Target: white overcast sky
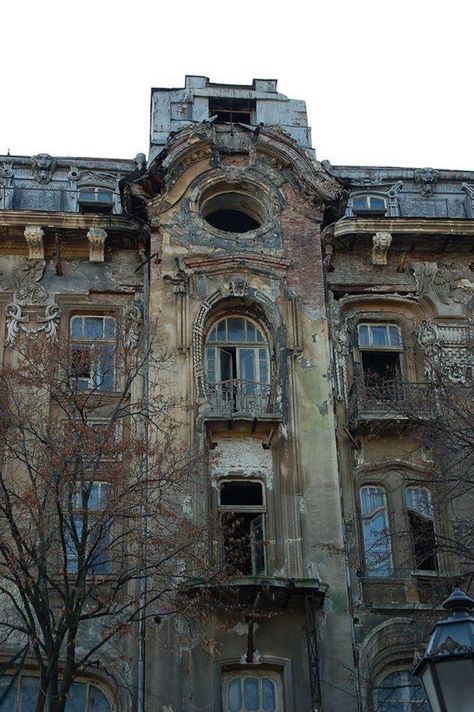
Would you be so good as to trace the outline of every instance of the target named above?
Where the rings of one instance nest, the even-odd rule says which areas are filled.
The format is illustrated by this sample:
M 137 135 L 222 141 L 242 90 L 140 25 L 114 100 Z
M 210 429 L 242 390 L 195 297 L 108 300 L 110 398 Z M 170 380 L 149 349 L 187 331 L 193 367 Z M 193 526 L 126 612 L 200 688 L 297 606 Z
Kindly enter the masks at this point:
M 473 111 L 473 48 L 474 4 L 471 0 L 290 0 L 126 0 L 4 0 L 0 14 L 1 77 L 0 82 L 0 153 L 66 155 L 131 158 L 138 152 L 148 153 L 148 134 L 150 87 L 182 87 L 185 74 L 205 75 L 215 82 L 248 84 L 255 78 L 278 78 L 278 90 L 292 98 L 306 99 L 318 159 L 338 164 L 424 166 L 474 170 Z

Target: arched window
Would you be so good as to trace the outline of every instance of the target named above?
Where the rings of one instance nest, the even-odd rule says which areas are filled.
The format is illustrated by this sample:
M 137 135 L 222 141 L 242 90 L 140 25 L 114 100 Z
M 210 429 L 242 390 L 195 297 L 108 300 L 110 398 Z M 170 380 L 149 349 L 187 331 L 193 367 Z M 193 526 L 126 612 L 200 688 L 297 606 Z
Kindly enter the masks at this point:
M 386 495 L 384 487 L 371 485 L 361 487 L 360 492 L 361 509 L 366 575 L 373 577 L 386 577 L 391 575 L 393 567 L 392 563 Z
M 259 672 L 255 671 L 242 671 L 235 673 L 227 673 L 223 675 L 222 686 L 223 708 L 224 712 L 283 712 L 282 688 L 280 676 L 270 671 Z
M 79 188 L 78 202 L 79 212 L 83 213 L 104 214 L 111 214 L 113 210 L 114 195 L 112 190 L 102 187 L 88 186 Z
M 267 341 L 263 331 L 253 320 L 242 316 L 223 317 L 212 326 L 206 338 L 205 359 L 206 376 L 209 396 L 212 406 L 233 411 L 266 411 L 269 393 L 270 371 L 269 350 Z
M 405 493 L 406 502 L 413 549 L 414 561 L 416 569 L 422 571 L 438 571 L 438 564 L 436 552 L 437 547 L 434 526 L 434 521 L 433 510 L 430 491 L 426 487 L 418 486 L 407 486 Z
M 386 198 L 380 195 L 359 194 L 352 196 L 352 211 L 354 215 L 368 215 L 366 214 L 382 216 L 386 214 L 387 208 Z
M 4 712 L 33 712 L 40 685 L 40 678 L 21 674 L 16 678 L 9 676 L 0 677 L 0 709 Z M 65 712 L 110 712 L 111 707 L 107 698 L 101 690 L 90 682 L 75 682 L 71 686 L 65 708 Z
M 418 681 L 408 670 L 393 672 L 385 676 L 378 687 L 375 697 L 375 708 L 376 712 L 431 712 L 431 708 L 426 698 L 423 689 Z

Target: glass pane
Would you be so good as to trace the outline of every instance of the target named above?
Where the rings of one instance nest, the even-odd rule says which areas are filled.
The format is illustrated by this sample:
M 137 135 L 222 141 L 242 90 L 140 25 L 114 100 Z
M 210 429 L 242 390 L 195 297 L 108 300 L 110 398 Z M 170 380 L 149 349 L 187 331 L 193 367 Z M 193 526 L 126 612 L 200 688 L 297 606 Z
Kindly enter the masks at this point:
M 111 204 L 112 202 L 113 196 L 111 192 L 101 190 L 103 191 L 97 191 L 97 200 L 104 203 Z
M 387 520 L 385 511 L 381 511 L 371 519 L 363 522 L 364 540 L 366 562 L 369 575 L 382 576 L 386 576 L 390 575 L 391 568 L 390 553 L 390 545 L 389 541 Z
M 96 317 L 85 317 L 85 330 L 84 334 L 85 338 L 92 339 L 101 339 L 103 336 L 103 319 Z
M 245 341 L 245 324 L 243 318 L 227 318 L 228 342 L 241 341 Z
M 389 345 L 387 335 L 387 327 L 384 325 L 377 326 L 373 325 L 370 327 L 371 335 L 371 345 L 376 346 L 385 346 Z
M 88 708 L 87 712 L 91 711 L 92 712 L 109 712 L 110 708 L 109 702 L 103 693 L 99 689 L 92 685 L 89 686 Z
M 96 201 L 95 200 L 95 192 L 90 190 L 80 190 L 79 195 L 79 201 L 88 202 Z
M 74 516 L 71 522 L 67 522 L 68 527 L 65 531 L 65 541 L 67 561 L 67 571 L 70 573 L 76 573 L 78 570 L 78 554 L 77 547 L 75 542 L 76 540 L 80 542 L 82 535 L 82 527 L 83 525 L 81 516 Z
M 252 382 L 257 380 L 256 375 L 256 369 L 255 358 L 256 356 L 255 349 L 239 349 L 239 378 L 243 380 L 253 381 Z
M 106 317 L 104 320 L 104 338 L 109 339 L 114 339 L 115 337 L 115 319 L 114 319 L 110 317 Z
M 248 342 L 252 342 L 256 341 L 256 329 L 255 325 L 251 322 L 247 320 L 246 322 L 247 326 L 247 335 L 246 339 Z
M 92 569 L 94 573 L 102 575 L 110 573 L 109 544 L 110 546 L 110 529 L 106 526 L 97 524 L 97 530 L 91 532 L 91 542 L 96 540 L 94 551 L 91 560 Z
M 244 679 L 244 703 L 245 709 L 249 712 L 257 712 L 259 709 L 259 681 L 255 678 L 250 678 L 248 677 Z
M 15 712 L 16 698 L 17 689 L 16 687 L 17 683 L 15 681 L 9 691 L 8 696 L 4 699 L 3 697 L 6 693 L 7 688 L 9 687 L 12 682 L 12 676 L 4 676 L 0 678 L 0 709 L 4 712 Z
M 223 381 L 230 380 L 234 378 L 234 364 L 233 357 L 236 352 L 228 351 L 223 349 L 219 349 L 220 371 L 220 380 Z
M 369 344 L 368 329 L 367 325 L 359 325 L 358 328 L 358 345 L 361 346 L 368 346 Z
M 70 689 L 68 697 L 65 708 L 65 712 L 85 712 L 86 708 L 86 685 L 82 683 L 73 683 Z
M 383 198 L 377 197 L 372 197 L 374 196 L 370 197 L 370 206 L 371 210 L 373 210 L 380 211 L 385 210 L 385 202 Z
M 275 685 L 273 681 L 267 678 L 263 678 L 263 706 L 264 712 L 275 712 L 276 708 L 275 689 Z
M 259 349 L 259 382 L 263 384 L 268 384 L 269 382 L 268 354 L 268 351 L 265 349 Z
M 261 330 L 257 329 L 257 341 L 260 342 L 265 342 L 266 339 L 265 338 Z
M 406 502 L 407 506 L 426 516 L 431 518 L 433 515 L 430 491 L 423 487 L 407 487 L 406 492 Z
M 217 328 L 217 340 L 221 342 L 225 342 L 227 340 L 226 335 L 226 320 L 223 320 L 218 323 Z
M 102 344 L 96 350 L 95 357 L 96 355 L 94 384 L 101 390 L 113 390 L 114 382 L 114 346 L 111 344 Z
M 217 331 L 215 326 L 209 333 L 207 339 L 207 341 L 215 341 L 217 338 Z
M 74 338 L 81 338 L 82 334 L 82 317 L 73 317 L 71 321 L 71 336 Z
M 241 687 L 241 680 L 242 679 L 238 678 L 231 681 L 228 686 L 228 712 L 240 712 L 242 704 Z
M 362 196 L 361 198 L 360 196 L 358 197 L 353 198 L 353 209 L 356 210 L 364 210 L 368 209 L 368 200 L 366 196 Z
M 264 539 L 264 526 L 263 515 L 259 515 L 250 522 L 250 537 L 252 566 L 252 574 L 257 575 L 265 574 L 265 562 Z
M 361 496 L 361 508 L 363 516 L 367 516 L 379 508 L 385 506 L 386 502 L 384 488 L 373 486 L 366 486 L 361 488 L 360 494 Z
M 391 325 L 393 326 L 389 326 L 390 342 L 391 346 L 401 346 L 401 342 L 400 333 L 398 328 L 399 327 Z
M 110 490 L 110 486 L 108 483 L 98 482 L 94 482 L 91 487 L 88 502 L 88 509 L 93 510 L 102 509 L 106 507 L 108 500 Z
M 36 707 L 36 703 L 40 686 L 39 678 L 29 677 L 21 677 L 21 686 L 20 690 L 21 694 L 21 701 L 20 712 L 34 712 Z M 1 707 L 2 711 L 3 707 Z

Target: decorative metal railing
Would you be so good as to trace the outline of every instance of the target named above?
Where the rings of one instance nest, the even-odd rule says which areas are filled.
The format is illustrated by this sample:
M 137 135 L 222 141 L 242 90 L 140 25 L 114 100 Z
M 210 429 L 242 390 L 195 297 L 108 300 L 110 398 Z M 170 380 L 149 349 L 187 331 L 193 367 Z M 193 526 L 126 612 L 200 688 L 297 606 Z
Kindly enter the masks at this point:
M 253 381 L 238 379 L 232 379 L 207 385 L 207 390 L 208 400 L 213 414 L 230 417 L 236 413 L 244 413 L 257 416 L 270 412 L 270 384 L 264 384 Z
M 381 419 L 412 419 L 432 414 L 436 408 L 436 397 L 431 397 L 426 384 L 405 382 L 398 379 L 381 379 L 373 378 L 367 382 L 359 378 L 354 381 L 349 393 L 348 407 L 349 423 L 353 427 L 361 420 L 367 421 Z

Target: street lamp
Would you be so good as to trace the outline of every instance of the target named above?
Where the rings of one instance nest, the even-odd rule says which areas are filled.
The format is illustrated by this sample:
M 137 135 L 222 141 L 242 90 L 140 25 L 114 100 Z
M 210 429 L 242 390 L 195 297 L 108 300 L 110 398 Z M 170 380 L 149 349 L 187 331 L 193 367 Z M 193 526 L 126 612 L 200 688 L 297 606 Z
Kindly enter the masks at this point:
M 424 655 L 415 668 L 414 674 L 420 678 L 433 712 L 473 712 L 474 708 L 474 618 L 470 613 L 474 606 L 474 601 L 457 587 L 443 605 L 450 613 L 448 618 L 438 621 L 434 627 Z

